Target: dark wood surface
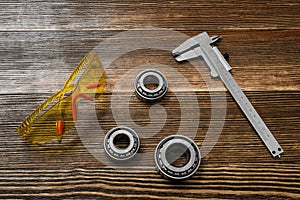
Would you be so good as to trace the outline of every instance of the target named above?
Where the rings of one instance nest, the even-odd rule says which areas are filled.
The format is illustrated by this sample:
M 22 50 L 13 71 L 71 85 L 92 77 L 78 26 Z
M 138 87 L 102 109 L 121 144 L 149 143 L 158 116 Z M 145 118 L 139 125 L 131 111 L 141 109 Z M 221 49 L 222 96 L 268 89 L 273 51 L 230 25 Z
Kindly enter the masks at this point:
M 118 198 L 184 199 L 300 199 L 300 58 L 300 3 L 296 0 L 280 0 L 270 1 L 264 0 L 198 1 L 96 1 L 70 0 L 46 2 L 48 1 L 0 1 L 0 139 L 0 198 L 34 198 L 38 199 L 45 198 L 105 199 Z M 156 27 L 174 30 L 193 36 L 205 30 L 211 35 L 223 35 L 222 42 L 218 45 L 221 51 L 229 53 L 232 73 L 285 151 L 281 159 L 273 159 L 230 95 L 226 91 L 227 109 L 225 123 L 220 138 L 210 153 L 204 157 L 197 173 L 190 179 L 182 183 L 176 184 L 164 179 L 157 173 L 152 160 L 146 160 L 144 165 L 131 169 L 116 169 L 102 164 L 89 153 L 74 129 L 60 144 L 37 147 L 25 141 L 16 131 L 16 127 L 41 103 L 53 93 L 59 90 L 76 65 L 86 53 L 96 47 L 104 39 L 126 30 L 147 27 Z M 207 131 L 212 109 L 209 92 L 193 68 L 180 68 L 168 52 L 152 50 L 133 51 L 113 64 L 120 66 L 117 71 L 112 70 L 107 73 L 120 74 L 138 64 L 148 63 L 154 60 L 174 67 L 188 79 L 199 101 L 201 120 L 195 140 L 200 147 Z M 177 129 L 180 119 L 179 105 L 173 93 L 169 93 L 166 99 L 160 103 L 167 111 L 167 122 L 160 134 L 142 140 L 141 152 L 152 152 L 160 139 Z M 132 118 L 139 126 L 149 123 L 148 105 L 141 103 L 132 96 L 131 104 Z M 106 131 L 115 125 L 113 117 L 107 111 L 99 120 Z M 181 87 L 177 82 L 179 94 L 184 96 L 190 88 Z M 213 96 L 225 90 L 218 80 L 212 80 L 219 85 Z M 128 90 L 119 95 L 132 95 L 132 91 Z

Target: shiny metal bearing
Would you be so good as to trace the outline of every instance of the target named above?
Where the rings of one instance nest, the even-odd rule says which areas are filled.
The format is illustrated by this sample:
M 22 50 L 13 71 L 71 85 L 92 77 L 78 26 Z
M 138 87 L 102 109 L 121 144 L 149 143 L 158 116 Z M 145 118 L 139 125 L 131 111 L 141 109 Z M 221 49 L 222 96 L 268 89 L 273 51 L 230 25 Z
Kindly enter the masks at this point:
M 137 152 L 139 150 L 140 142 L 139 138 L 136 132 L 132 129 L 125 126 L 119 126 L 110 130 L 106 135 L 104 139 L 104 149 L 109 158 L 110 158 L 116 161 L 123 161 L 131 159 Z M 123 146 L 120 147 L 120 146 L 123 142 Z
M 135 91 L 136 95 L 142 100 L 149 103 L 158 101 L 162 99 L 165 95 L 167 93 L 168 87 L 168 83 L 166 78 L 161 72 L 154 70 L 145 70 L 138 75 L 134 83 Z
M 163 139 L 158 145 L 155 151 L 155 163 L 158 170 L 163 176 L 171 180 L 179 181 L 184 180 L 192 176 L 198 169 L 200 165 L 201 159 L 201 155 L 199 150 L 195 142 L 189 138 L 185 136 L 181 135 L 172 135 Z M 183 155 L 185 158 L 184 162 L 176 163 Z

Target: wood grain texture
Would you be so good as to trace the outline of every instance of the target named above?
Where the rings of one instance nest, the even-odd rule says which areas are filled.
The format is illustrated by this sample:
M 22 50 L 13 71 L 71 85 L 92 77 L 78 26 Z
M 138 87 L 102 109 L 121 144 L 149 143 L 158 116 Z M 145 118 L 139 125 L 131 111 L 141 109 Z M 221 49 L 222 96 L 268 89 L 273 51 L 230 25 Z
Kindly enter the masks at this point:
M 0 176 L 0 198 L 19 199 L 49 199 L 53 198 L 74 199 L 144 199 L 300 199 L 300 194 L 300 59 L 300 26 L 299 1 L 295 0 L 256 1 L 240 0 L 221 1 L 217 0 L 212 2 L 200 0 L 194 1 L 116 1 L 75 0 L 53 1 L 36 0 L 26 1 L 0 1 L 0 4 Z M 156 171 L 152 157 L 146 158 L 140 165 L 122 169 L 115 169 L 100 162 L 89 153 L 75 130 L 66 136 L 60 145 L 55 143 L 38 147 L 28 143 L 16 133 L 16 127 L 40 104 L 48 97 L 61 88 L 63 84 L 81 58 L 105 39 L 128 29 L 146 27 L 158 27 L 179 31 L 191 36 L 207 30 L 210 35 L 223 35 L 223 40 L 218 45 L 221 51 L 229 53 L 233 76 L 249 98 L 285 151 L 281 159 L 273 159 L 230 95 L 226 91 L 219 80 L 210 80 L 214 88 L 214 93 L 205 84 L 205 77 L 209 77 L 209 73 L 202 61 L 198 63 L 203 69 L 201 76 L 195 68 L 188 63 L 180 65 L 176 63 L 167 51 L 148 49 L 131 52 L 115 61 L 107 72 L 108 86 L 105 94 L 109 100 L 115 91 L 120 97 L 130 99 L 129 103 L 121 102 L 118 107 L 120 112 L 129 105 L 132 119 L 137 125 L 146 127 L 151 121 L 148 112 L 151 106 L 141 102 L 135 97 L 131 88 L 127 90 L 113 91 L 114 85 L 122 75 L 138 65 L 156 62 L 169 66 L 184 75 L 191 85 L 188 89 L 177 80 L 174 73 L 168 74 L 172 88 L 165 100 L 158 103 L 166 109 L 167 118 L 162 130 L 149 138 L 143 138 L 140 153 L 152 153 L 158 142 L 165 136 L 176 133 L 180 124 L 181 113 L 190 110 L 188 106 L 180 108 L 179 101 L 180 97 L 189 97 L 194 91 L 200 107 L 200 121 L 195 141 L 201 147 L 211 119 L 212 109 L 211 97 L 220 98 L 225 94 L 226 103 L 226 116 L 221 134 L 218 141 L 210 153 L 203 158 L 200 168 L 192 178 L 180 184 L 163 179 Z M 100 103 L 98 117 L 100 124 L 105 132 L 116 125 L 110 106 L 103 110 Z M 183 130 L 192 130 L 186 124 Z M 109 50 L 115 52 L 118 46 Z M 145 134 L 152 131 L 145 129 Z M 219 110 L 225 109 L 220 105 Z

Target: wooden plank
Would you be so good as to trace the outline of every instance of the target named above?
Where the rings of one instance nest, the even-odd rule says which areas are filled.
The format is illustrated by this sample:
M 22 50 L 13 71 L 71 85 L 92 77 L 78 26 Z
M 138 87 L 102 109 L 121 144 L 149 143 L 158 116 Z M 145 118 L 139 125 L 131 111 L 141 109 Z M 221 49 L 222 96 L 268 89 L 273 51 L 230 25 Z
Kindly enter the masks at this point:
M 86 52 L 93 50 L 104 39 L 114 35 L 119 32 L 105 32 L 101 31 L 91 32 L 82 32 L 77 32 L 39 32 L 28 32 L 0 33 L 4 40 L 0 45 L 0 59 L 4 61 L 0 63 L 0 85 L 2 94 L 13 93 L 21 93 L 36 92 L 53 93 L 60 89 L 65 81 L 77 64 L 82 59 Z M 300 40 L 294 40 L 294 36 L 300 33 L 297 29 L 287 31 L 244 31 L 240 32 L 232 31 L 218 32 L 223 35 L 223 40 L 219 45 L 221 50 L 230 54 L 230 63 L 233 69 L 232 72 L 237 81 L 244 90 L 298 90 L 300 87 L 300 75 L 299 64 L 300 60 L 298 55 L 300 44 Z M 190 64 L 177 64 L 168 51 L 146 49 L 128 53 L 117 60 L 110 67 L 112 71 L 107 73 L 115 76 L 120 75 L 115 73 L 116 69 L 121 74 L 139 65 L 151 62 L 160 63 L 172 67 L 186 77 L 191 83 L 194 90 L 202 90 L 206 88 L 203 78 L 210 80 L 209 73 L 202 61 L 196 65 L 202 67 L 202 74 L 199 74 Z M 115 46 L 110 52 L 118 51 L 118 46 Z M 17 87 L 7 87 L 10 85 L 17 85 Z M 111 76 L 112 80 L 118 78 Z M 198 33 L 192 32 L 191 36 Z M 290 43 L 286 40 L 295 41 Z M 101 60 L 101 52 L 98 52 L 100 57 Z M 138 40 L 141 36 L 136 36 Z M 126 62 L 126 66 L 122 65 Z
M 299 2 L 294 0 L 286 1 L 281 0 L 275 1 L 236 1 L 218 1 L 210 2 L 202 0 L 185 2 L 179 1 L 167 1 L 163 2 L 153 1 L 148 2 L 138 1 L 93 1 L 87 2 L 81 0 L 77 1 L 65 2 L 57 1 L 52 2 L 42 1 L 32 1 L 9 3 L 5 2 L 1 3 L 0 12 L 2 16 L 3 22 L 0 29 L 4 31 L 41 30 L 112 30 L 121 30 L 133 28 L 149 26 L 171 28 L 178 30 L 223 30 L 252 29 L 256 30 L 265 29 L 299 29 Z

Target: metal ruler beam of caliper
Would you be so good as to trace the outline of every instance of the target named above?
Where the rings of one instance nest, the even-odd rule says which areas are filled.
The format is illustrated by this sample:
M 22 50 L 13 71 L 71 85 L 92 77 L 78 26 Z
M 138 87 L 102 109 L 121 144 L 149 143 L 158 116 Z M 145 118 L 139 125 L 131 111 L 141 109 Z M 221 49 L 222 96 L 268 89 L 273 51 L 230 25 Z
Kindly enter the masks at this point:
M 209 37 L 207 33 L 204 32 L 200 34 L 187 40 L 179 46 L 172 51 L 172 55 L 176 56 L 176 60 L 179 62 L 200 57 L 202 57 L 205 61 L 210 70 L 211 74 L 213 78 L 219 77 L 227 88 L 256 131 L 270 152 L 273 157 L 280 156 L 283 150 L 261 118 L 246 96 L 241 89 L 230 73 L 231 68 L 230 66 L 219 50 L 214 44 L 221 38 L 218 36 Z

